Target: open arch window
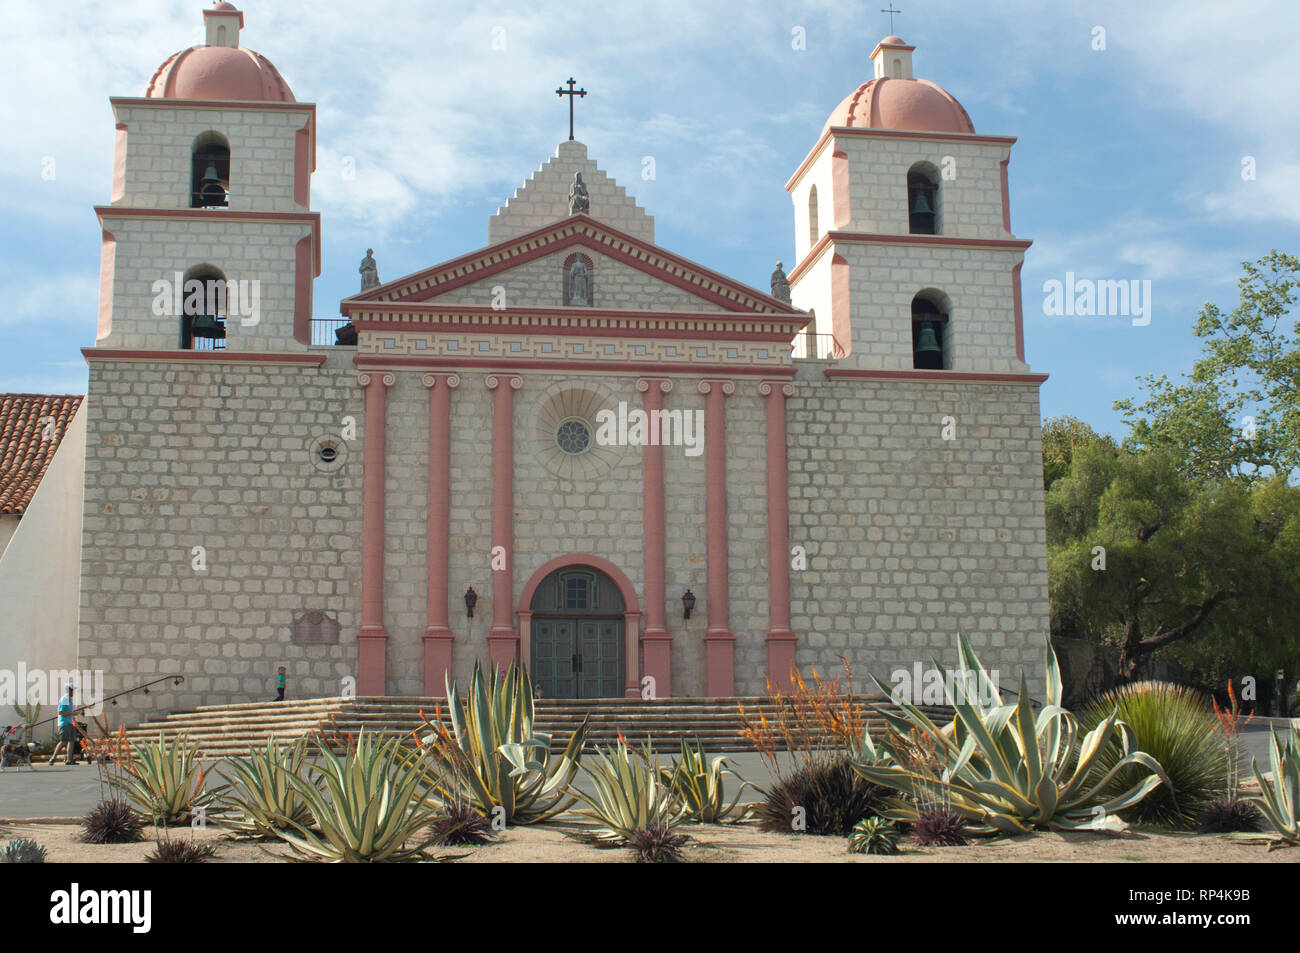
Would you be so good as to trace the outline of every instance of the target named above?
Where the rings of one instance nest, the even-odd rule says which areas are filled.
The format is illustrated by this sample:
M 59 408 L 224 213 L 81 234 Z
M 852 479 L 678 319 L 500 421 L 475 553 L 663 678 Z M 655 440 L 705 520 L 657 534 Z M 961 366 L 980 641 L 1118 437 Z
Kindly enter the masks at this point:
M 939 234 L 940 212 L 939 178 L 935 169 L 927 163 L 919 163 L 909 170 L 907 178 L 908 192 L 909 232 L 913 234 Z
M 185 273 L 182 300 L 182 311 L 180 327 L 180 349 L 219 350 L 226 347 L 226 279 L 220 270 L 210 265 L 198 265 Z
M 923 291 L 914 297 L 911 304 L 913 367 L 919 369 L 951 369 L 952 363 L 947 297 L 935 291 Z
M 814 184 L 810 189 L 808 203 L 809 241 L 810 248 L 816 245 L 819 237 L 818 206 L 817 190 Z
M 191 208 L 227 207 L 230 176 L 230 150 L 228 141 L 219 133 L 211 131 L 202 134 L 195 139 L 192 149 Z

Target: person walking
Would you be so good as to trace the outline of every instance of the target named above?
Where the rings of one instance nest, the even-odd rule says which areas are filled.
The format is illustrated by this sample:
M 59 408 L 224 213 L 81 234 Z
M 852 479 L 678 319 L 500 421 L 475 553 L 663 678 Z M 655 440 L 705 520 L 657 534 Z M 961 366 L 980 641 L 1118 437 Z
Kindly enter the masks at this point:
M 279 666 L 277 674 L 277 692 L 276 701 L 282 701 L 285 699 L 286 679 L 287 669 L 283 666 Z
M 66 694 L 60 701 L 58 708 L 58 721 L 59 739 L 48 763 L 52 766 L 56 761 L 62 748 L 67 745 L 65 765 L 77 765 L 78 741 L 78 732 L 74 717 L 74 696 L 75 686 L 70 682 L 66 687 Z

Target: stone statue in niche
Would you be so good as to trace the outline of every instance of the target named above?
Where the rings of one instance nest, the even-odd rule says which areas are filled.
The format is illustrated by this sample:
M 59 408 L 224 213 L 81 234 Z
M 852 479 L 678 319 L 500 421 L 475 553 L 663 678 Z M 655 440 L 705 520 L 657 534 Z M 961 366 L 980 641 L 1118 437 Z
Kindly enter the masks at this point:
M 582 260 L 578 259 L 571 266 L 568 278 L 569 304 L 576 306 L 590 306 L 590 282 L 588 269 Z
M 574 179 L 569 192 L 569 214 L 590 213 L 590 205 L 588 192 L 580 172 L 575 172 Z
M 373 256 L 373 249 L 368 248 L 365 257 L 362 261 L 359 269 L 361 276 L 361 292 L 380 285 L 378 274 L 377 264 Z
M 778 261 L 770 279 L 771 287 L 771 296 L 785 303 L 791 303 L 791 294 L 789 282 L 783 270 L 783 263 Z

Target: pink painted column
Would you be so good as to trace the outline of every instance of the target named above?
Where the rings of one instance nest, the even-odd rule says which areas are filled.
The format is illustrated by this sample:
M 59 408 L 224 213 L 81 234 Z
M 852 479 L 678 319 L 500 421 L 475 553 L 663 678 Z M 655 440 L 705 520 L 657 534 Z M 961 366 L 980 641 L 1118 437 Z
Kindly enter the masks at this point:
M 792 688 L 791 671 L 795 661 L 796 638 L 790 627 L 790 560 L 788 518 L 788 481 L 785 402 L 795 388 L 787 381 L 762 381 L 758 389 L 766 399 L 766 445 L 769 594 L 769 628 L 767 636 L 768 674 L 772 684 L 786 692 Z
M 442 697 L 446 692 L 446 678 L 451 670 L 454 640 L 454 635 L 449 625 L 448 565 L 449 557 L 450 510 L 449 488 L 450 482 L 450 394 L 459 384 L 458 374 L 423 374 L 422 382 L 429 390 L 428 492 L 427 547 L 427 626 L 422 638 L 424 651 L 424 694 Z
M 729 628 L 727 500 L 726 477 L 726 427 L 725 398 L 735 392 L 735 383 L 729 380 L 704 380 L 699 383 L 698 391 L 706 396 L 705 420 L 706 496 L 708 598 L 707 613 L 708 623 L 705 636 L 706 672 L 706 694 L 712 697 L 734 696 L 735 692 L 734 661 L 734 637 Z
M 518 638 L 512 625 L 513 605 L 512 573 L 513 569 L 513 393 L 523 385 L 521 376 L 491 374 L 486 377 L 486 385 L 493 392 L 492 521 L 492 551 L 490 555 L 492 571 L 492 625 L 488 635 L 490 661 L 495 669 L 505 669 L 518 660 Z
M 666 626 L 665 611 L 666 602 L 665 581 L 665 497 L 663 451 L 658 428 L 652 425 L 651 440 L 643 447 L 643 544 L 645 583 L 645 630 L 641 637 L 642 674 L 653 678 L 654 698 L 671 697 L 671 655 L 672 637 Z M 648 378 L 638 380 L 636 386 L 643 395 L 643 408 L 652 423 L 663 407 L 663 395 L 670 392 L 673 386 L 671 380 Z M 630 686 L 627 693 L 631 697 L 639 696 L 639 685 L 635 690 Z
M 385 524 L 386 388 L 395 384 L 395 376 L 387 371 L 359 372 L 358 381 L 365 391 L 365 414 L 363 506 L 362 624 L 358 636 L 357 694 L 363 696 L 385 695 L 386 691 L 386 646 L 389 636 L 383 625 Z

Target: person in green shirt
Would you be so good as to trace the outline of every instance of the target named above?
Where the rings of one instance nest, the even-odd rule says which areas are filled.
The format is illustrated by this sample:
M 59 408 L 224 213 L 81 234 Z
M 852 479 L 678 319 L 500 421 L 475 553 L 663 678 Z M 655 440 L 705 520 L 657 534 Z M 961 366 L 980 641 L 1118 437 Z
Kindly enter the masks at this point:
M 279 666 L 277 676 L 277 694 L 276 701 L 281 701 L 285 699 L 286 677 L 286 668 L 283 666 Z

